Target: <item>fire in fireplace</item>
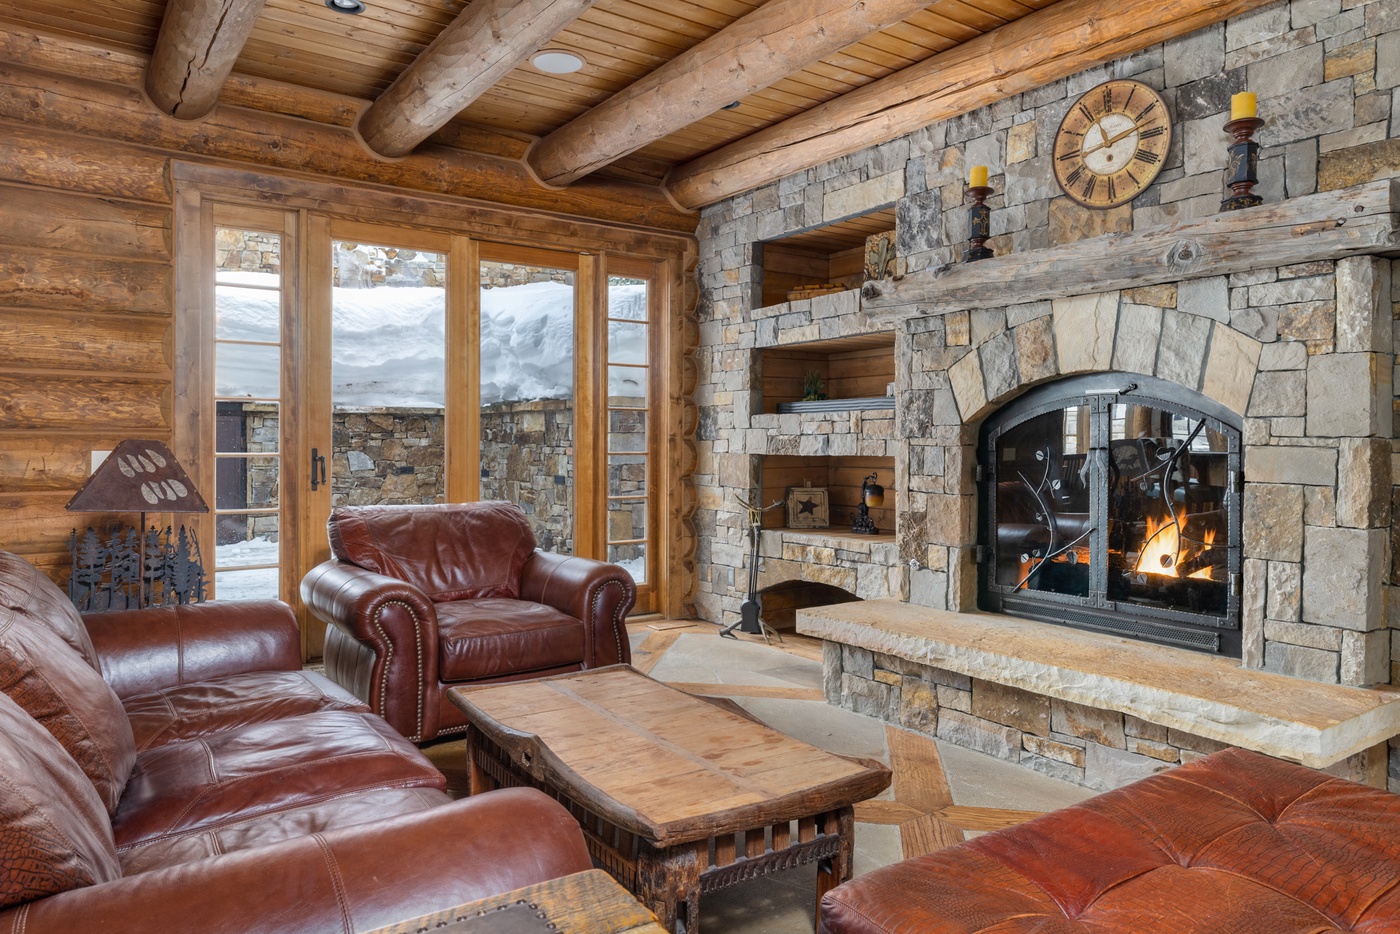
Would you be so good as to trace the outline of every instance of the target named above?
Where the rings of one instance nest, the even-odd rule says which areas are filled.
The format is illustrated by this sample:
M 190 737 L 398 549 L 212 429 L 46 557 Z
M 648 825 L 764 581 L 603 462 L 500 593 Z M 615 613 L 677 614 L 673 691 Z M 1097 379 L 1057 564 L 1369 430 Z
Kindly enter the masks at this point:
M 1076 627 L 1239 657 L 1241 649 L 1239 625 L 1241 444 L 1238 417 L 1204 396 L 1169 382 L 1136 374 L 1106 373 L 1063 380 L 1037 388 L 991 416 L 983 425 L 979 444 L 981 607 Z

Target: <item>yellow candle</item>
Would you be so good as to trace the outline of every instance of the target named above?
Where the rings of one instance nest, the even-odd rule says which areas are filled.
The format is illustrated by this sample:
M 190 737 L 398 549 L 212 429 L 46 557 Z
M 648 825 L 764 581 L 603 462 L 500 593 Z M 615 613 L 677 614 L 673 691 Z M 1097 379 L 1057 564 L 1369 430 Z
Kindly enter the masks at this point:
M 980 165 L 971 167 L 969 182 L 969 187 L 986 187 L 988 183 L 988 166 Z
M 1231 121 L 1245 118 L 1253 118 L 1257 116 L 1257 95 L 1252 92 L 1242 92 L 1233 95 L 1231 102 Z

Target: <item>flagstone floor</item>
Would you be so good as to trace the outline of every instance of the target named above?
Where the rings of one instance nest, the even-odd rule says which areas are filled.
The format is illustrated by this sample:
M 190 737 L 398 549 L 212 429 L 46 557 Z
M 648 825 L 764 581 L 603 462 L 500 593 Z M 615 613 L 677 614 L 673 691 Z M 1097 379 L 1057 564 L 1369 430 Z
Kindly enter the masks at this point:
M 1011 825 L 1091 796 L 1087 789 L 1045 777 L 994 758 L 827 705 L 822 694 L 821 642 L 787 632 L 770 646 L 759 637 L 741 634 L 738 640 L 719 638 L 717 626 L 703 622 L 656 621 L 630 623 L 634 666 L 655 678 L 692 693 L 728 699 L 776 729 L 832 752 L 880 759 L 891 766 L 895 782 L 882 796 L 856 806 L 855 874 L 962 841 L 979 833 Z M 702 934 L 810 934 L 814 931 L 815 867 L 807 866 L 745 883 L 701 898 Z M 448 776 L 450 789 L 465 788 L 463 741 L 439 743 L 425 750 Z

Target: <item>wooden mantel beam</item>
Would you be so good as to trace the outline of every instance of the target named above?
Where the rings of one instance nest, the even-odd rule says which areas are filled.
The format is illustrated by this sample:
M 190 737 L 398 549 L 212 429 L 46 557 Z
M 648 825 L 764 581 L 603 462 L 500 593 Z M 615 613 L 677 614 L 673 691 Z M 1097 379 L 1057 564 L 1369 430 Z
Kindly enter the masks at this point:
M 364 113 L 357 128 L 371 150 L 388 157 L 403 157 L 516 67 L 591 6 L 594 0 L 474 0 L 398 77 Z
M 692 210 L 763 185 L 812 166 L 899 137 L 920 128 L 972 110 L 1262 6 L 1273 0 L 1159 0 L 1153 3 L 1124 3 L 1119 0 L 1063 0 L 1057 3 L 680 166 L 669 175 L 667 186 L 677 203 Z
M 724 107 L 927 7 L 927 0 L 771 0 L 540 140 L 526 158 L 535 173 L 548 184 L 564 185 L 712 114 Z
M 164 113 L 186 120 L 199 119 L 210 112 L 264 6 L 265 0 L 169 0 L 146 75 L 145 88 L 151 99 Z

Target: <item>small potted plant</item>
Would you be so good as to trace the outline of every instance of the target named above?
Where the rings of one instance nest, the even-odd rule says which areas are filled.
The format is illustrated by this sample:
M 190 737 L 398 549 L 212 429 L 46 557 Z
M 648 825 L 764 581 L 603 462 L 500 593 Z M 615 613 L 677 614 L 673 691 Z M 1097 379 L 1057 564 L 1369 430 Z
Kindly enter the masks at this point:
M 812 369 L 807 371 L 803 379 L 803 401 L 814 401 L 825 400 L 827 396 L 825 390 L 824 381 L 819 370 Z

